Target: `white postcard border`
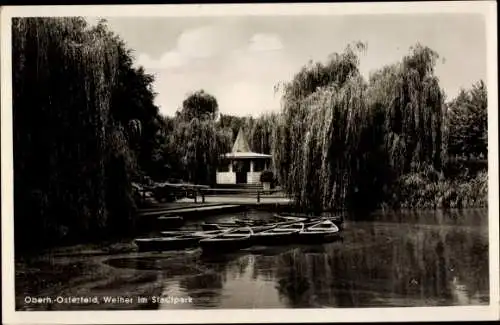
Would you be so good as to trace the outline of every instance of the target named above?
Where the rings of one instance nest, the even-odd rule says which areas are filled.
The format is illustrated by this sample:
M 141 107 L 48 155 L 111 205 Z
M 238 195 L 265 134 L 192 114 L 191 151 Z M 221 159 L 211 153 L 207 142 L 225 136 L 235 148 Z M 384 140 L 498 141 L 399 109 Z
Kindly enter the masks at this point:
M 44 324 L 81 323 L 97 324 L 120 323 L 223 323 L 245 322 L 367 322 L 495 320 L 499 318 L 499 272 L 498 139 L 498 97 L 496 11 L 496 1 L 447 1 L 441 2 L 303 4 L 178 5 L 118 6 L 49 6 L 3 7 L 1 13 L 1 97 L 1 134 L 2 152 L 1 156 L 2 206 L 2 298 L 3 322 L 7 324 L 30 323 Z M 175 311 L 76 311 L 16 312 L 14 306 L 13 190 L 12 110 L 11 47 L 11 17 L 32 16 L 88 16 L 92 17 L 113 16 L 145 17 L 259 15 L 352 15 L 375 14 L 428 14 L 433 13 L 478 13 L 484 15 L 487 29 L 488 104 L 489 168 L 489 248 L 490 270 L 490 306 L 390 308 L 286 309 L 235 309 Z

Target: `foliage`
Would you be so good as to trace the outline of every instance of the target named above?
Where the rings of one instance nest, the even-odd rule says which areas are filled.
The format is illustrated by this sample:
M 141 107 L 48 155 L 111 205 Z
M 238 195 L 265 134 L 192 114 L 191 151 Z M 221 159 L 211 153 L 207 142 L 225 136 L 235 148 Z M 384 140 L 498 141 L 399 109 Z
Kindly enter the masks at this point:
M 273 150 L 273 133 L 276 128 L 278 124 L 279 115 L 276 113 L 266 113 L 261 115 L 256 118 L 250 117 L 245 120 L 245 124 L 244 129 L 248 134 L 247 139 L 248 137 L 249 144 L 252 150 L 259 153 L 271 154 Z
M 165 156 L 170 158 L 170 164 L 176 170 L 175 175 L 179 178 L 192 183 L 198 184 L 213 185 L 215 182 L 215 171 L 221 159 L 221 155 L 230 151 L 232 143 L 232 135 L 229 129 L 222 129 L 218 127 L 217 122 L 211 119 L 202 119 L 194 118 L 188 121 L 180 117 L 176 117 L 173 126 L 167 137 L 165 149 Z
M 218 112 L 218 105 L 217 101 L 215 97 L 207 93 L 203 90 L 199 90 L 190 94 L 189 94 L 182 104 L 182 109 L 178 112 L 178 116 L 184 120 L 191 121 L 194 117 L 201 120 L 206 119 L 216 119 Z
M 447 104 L 434 71 L 438 53 L 418 44 L 400 62 L 381 68 L 364 81 L 359 71 L 359 54 L 367 48 L 362 42 L 348 46 L 343 53 L 333 53 L 324 64 L 309 62 L 289 81 L 281 84 L 282 112 L 252 117 L 218 116 L 218 105 L 215 97 L 201 90 L 188 95 L 174 118 L 161 116 L 154 102 L 153 76 L 134 66 L 132 52 L 120 38 L 109 31 L 104 21 L 91 28 L 83 18 L 24 18 L 13 20 L 13 81 L 15 228 L 16 248 L 23 248 L 21 243 L 39 241 L 49 245 L 59 243 L 63 238 L 84 239 L 129 233 L 134 227 L 134 205 L 132 182 L 147 178 L 157 181 L 175 178 L 193 183 L 211 185 L 215 184 L 215 171 L 223 153 L 229 152 L 240 127 L 246 132 L 252 151 L 274 155 L 271 168 L 262 174 L 262 179 L 277 179 L 286 192 L 295 198 L 300 207 L 317 210 L 362 206 L 370 208 L 384 204 L 403 207 L 446 207 L 481 206 L 487 204 L 487 175 L 484 164 L 471 165 L 470 158 L 484 160 L 487 156 L 487 90 L 482 80 Z
M 231 131 L 232 140 L 234 141 L 235 140 L 240 129 L 241 128 L 245 125 L 245 123 L 248 118 L 246 117 L 235 116 L 226 114 L 220 114 L 219 123 L 218 122 L 218 127 L 223 129 L 227 129 Z
M 437 78 L 433 74 L 435 62 L 440 56 L 429 48 L 417 45 L 408 56 L 404 57 L 401 63 L 385 69 L 373 75 L 370 81 L 370 94 L 371 104 L 375 110 L 381 110 L 384 117 L 385 149 L 389 156 L 391 165 L 399 175 L 419 169 L 420 165 L 427 163 L 432 164 L 435 168 L 440 169 L 442 164 L 443 144 L 443 96 Z
M 353 76 L 359 75 L 359 68 L 358 70 L 359 60 L 358 53 L 366 51 L 367 45 L 359 42 L 348 45 L 343 53 L 334 53 L 330 55 L 326 63 L 317 62 L 315 63 L 311 61 L 300 70 L 294 77 L 292 81 L 281 83 L 282 88 L 286 106 L 292 99 L 297 100 L 303 99 L 318 90 L 319 88 L 334 84 L 340 86 Z
M 280 182 L 288 192 L 294 195 L 299 205 L 312 207 L 318 209 L 343 199 L 352 180 L 345 172 L 353 156 L 355 145 L 349 146 L 347 140 L 360 141 L 358 124 L 366 113 L 366 106 L 363 100 L 366 85 L 360 77 L 358 69 L 358 57 L 349 46 L 344 53 L 332 55 L 327 65 L 316 64 L 305 67 L 288 83 L 284 85 L 283 108 L 279 126 L 275 128 L 274 137 L 276 144 L 273 152 Z
M 163 116 L 160 130 L 158 134 L 157 159 L 158 170 L 162 171 L 156 175 L 155 179 L 159 180 L 176 179 L 196 184 L 214 185 L 217 166 L 220 162 L 222 154 L 229 152 L 234 139 L 233 134 L 238 118 L 221 114 L 219 120 L 215 120 L 218 111 L 217 100 L 213 96 L 201 90 L 188 95 L 183 102 L 183 108 L 172 118 Z
M 434 70 L 439 54 L 417 43 L 400 62 L 383 68 L 373 73 L 367 83 L 360 77 L 358 66 L 359 60 L 355 50 L 349 46 L 343 54 L 333 54 L 327 64 L 311 63 L 294 76 L 293 80 L 284 84 L 282 113 L 273 135 L 273 153 L 280 180 L 286 190 L 295 197 L 299 206 L 316 210 L 356 207 L 362 201 L 364 207 L 375 207 L 405 187 L 400 186 L 408 177 L 428 168 L 441 172 L 448 155 L 446 141 L 446 116 L 444 110 L 444 97 Z M 474 98 L 486 98 L 477 89 Z M 357 46 L 357 50 L 364 50 L 365 46 Z M 450 134 L 457 133 L 453 129 Z
M 134 205 L 131 182 L 138 168 L 136 158 L 147 152 L 147 138 L 151 132 L 150 121 L 154 120 L 158 110 L 151 104 L 154 96 L 151 90 L 152 77 L 145 74 L 143 70 L 133 68 L 131 54 L 122 41 L 107 29 L 104 20 L 92 28 L 81 18 L 21 18 L 12 20 L 13 54 L 14 177 L 15 223 L 16 249 L 23 249 L 23 244 L 36 242 L 51 245 L 65 239 L 84 240 L 117 234 L 124 234 L 132 230 L 134 225 Z
M 485 84 L 482 80 L 472 86 L 471 90 L 461 90 L 457 97 L 449 103 L 447 108 L 449 127 L 449 141 L 448 146 L 450 155 L 469 158 L 478 158 L 487 159 L 487 142 L 488 138 L 487 129 L 487 93 Z
M 273 172 L 269 170 L 266 170 L 262 172 L 260 176 L 260 182 L 265 183 L 270 183 L 274 181 L 274 176 Z
M 441 208 L 478 208 L 487 207 L 488 203 L 488 193 L 487 189 L 488 179 L 488 173 L 484 171 L 480 172 L 472 178 L 467 180 L 461 179 L 453 179 L 436 176 L 435 170 L 429 173 L 429 169 L 420 172 L 407 174 L 400 178 L 388 201 L 382 204 L 389 207 L 406 208 L 432 209 Z

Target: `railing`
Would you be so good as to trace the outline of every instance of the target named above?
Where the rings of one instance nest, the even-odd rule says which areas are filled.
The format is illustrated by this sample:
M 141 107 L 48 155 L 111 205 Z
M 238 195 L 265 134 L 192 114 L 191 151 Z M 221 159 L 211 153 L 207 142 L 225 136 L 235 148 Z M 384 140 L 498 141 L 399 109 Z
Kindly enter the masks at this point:
M 233 196 L 234 197 L 255 199 L 257 203 L 261 203 L 262 198 L 289 199 L 280 189 L 249 189 L 227 188 L 210 188 L 207 186 L 179 186 L 177 187 L 171 187 L 165 191 L 165 199 L 167 196 L 176 197 L 183 197 L 192 198 L 196 204 L 201 197 L 201 203 L 206 203 L 206 197 L 214 196 L 225 197 Z M 146 202 L 146 192 L 153 192 L 154 189 L 146 186 L 141 189 L 140 192 L 143 202 Z M 162 197 L 163 193 L 158 196 Z M 283 195 L 275 195 L 280 193 Z
M 288 198 L 284 195 L 274 196 L 272 195 L 278 193 L 283 193 L 282 190 L 276 189 L 265 190 L 263 189 L 240 189 L 208 188 L 202 189 L 196 189 L 194 195 L 193 194 L 195 203 L 197 202 L 197 197 L 201 195 L 202 203 L 205 203 L 205 197 L 212 195 L 222 195 L 220 196 L 229 195 L 236 195 L 239 197 L 251 198 L 255 198 L 257 203 L 260 203 L 262 198 Z
M 179 184 L 168 184 L 170 185 L 156 187 L 152 186 L 143 186 L 138 190 L 141 196 L 142 201 L 145 202 L 146 200 L 146 193 L 152 193 L 155 198 L 177 197 L 190 197 L 194 195 L 195 201 L 196 203 L 196 195 L 200 190 L 209 188 L 210 187 L 201 185 Z

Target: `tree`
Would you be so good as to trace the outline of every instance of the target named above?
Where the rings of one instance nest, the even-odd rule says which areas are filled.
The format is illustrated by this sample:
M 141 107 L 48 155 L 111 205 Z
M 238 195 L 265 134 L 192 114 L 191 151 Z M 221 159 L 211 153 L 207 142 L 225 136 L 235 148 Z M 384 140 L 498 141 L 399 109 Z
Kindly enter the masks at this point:
M 336 53 L 332 54 L 326 64 L 310 62 L 289 82 L 283 84 L 283 107 L 280 118 L 276 118 L 276 125 L 273 129 L 273 158 L 279 181 L 289 193 L 293 194 L 299 205 L 312 207 L 317 211 L 335 202 L 343 202 L 346 187 L 349 182 L 344 182 L 345 166 L 340 164 L 348 160 L 354 146 L 347 149 L 343 143 L 350 138 L 349 133 L 362 125 L 357 116 L 365 109 L 363 99 L 366 86 L 359 74 L 357 52 L 364 49 L 364 44 L 356 44 L 355 48 L 348 46 L 342 54 Z
M 434 74 L 434 67 L 439 55 L 430 48 L 418 44 L 411 48 L 411 53 L 403 58 L 402 62 L 385 67 L 371 76 L 368 100 L 374 114 L 378 114 L 381 120 L 384 134 L 385 150 L 388 155 L 390 164 L 397 177 L 408 172 L 415 171 L 427 164 L 438 170 L 442 169 L 443 150 L 444 115 L 443 111 L 444 97 L 437 78 Z
M 444 120 L 443 115 L 443 96 L 437 79 L 434 75 L 434 66 L 438 55 L 432 50 L 418 44 L 400 62 L 383 68 L 372 75 L 368 84 L 360 75 L 358 67 L 359 61 L 355 50 L 350 46 L 341 54 L 332 54 L 327 64 L 311 63 L 297 74 L 291 82 L 285 84 L 284 88 L 282 113 L 273 135 L 275 164 L 279 172 L 280 179 L 289 193 L 293 194 L 300 205 L 320 211 L 325 208 L 347 207 L 361 201 L 365 202 L 364 206 L 376 206 L 382 199 L 383 189 L 391 186 L 392 182 L 402 175 L 428 166 L 439 171 L 442 166 Z M 365 46 L 361 43 L 356 50 L 364 50 Z
M 189 121 L 195 118 L 202 120 L 206 119 L 210 119 L 214 120 L 217 118 L 218 110 L 218 105 L 217 101 L 215 97 L 207 93 L 203 90 L 199 90 L 188 95 L 186 99 L 182 102 L 182 109 L 178 112 L 180 117 L 184 120 Z
M 241 128 L 245 125 L 247 118 L 245 117 L 235 116 L 227 114 L 220 114 L 220 116 L 218 126 L 223 129 L 227 129 L 231 130 L 232 134 L 232 139 L 235 140 L 240 129 Z
M 477 158 L 486 159 L 488 152 L 487 115 L 487 90 L 484 82 L 482 80 L 475 84 L 468 90 L 461 90 L 457 97 L 448 104 L 447 115 L 449 126 L 448 150 L 450 155 L 467 158 Z
M 169 160 L 170 166 L 175 166 L 174 173 L 186 181 L 197 184 L 213 185 L 215 182 L 215 174 L 216 168 L 221 159 L 221 155 L 229 151 L 231 146 L 231 135 L 228 129 L 219 129 L 215 121 L 210 119 L 202 120 L 195 118 L 189 121 L 176 118 L 177 119 L 174 127 L 168 138 L 168 142 L 165 152 Z
M 133 59 L 124 42 L 107 29 L 104 21 L 93 27 L 88 26 L 82 17 L 66 18 L 23 18 L 13 19 L 12 30 L 13 56 L 14 179 L 15 229 L 16 249 L 21 249 L 24 243 L 40 242 L 46 245 L 57 244 L 69 238 L 82 241 L 123 234 L 134 229 L 134 205 L 131 182 L 137 169 L 135 149 L 139 151 L 150 134 L 148 121 L 154 121 L 158 110 L 151 104 L 154 95 L 150 87 L 152 79 L 141 70 L 132 68 Z M 131 98 L 131 104 L 122 98 Z M 139 148 L 135 147 L 137 139 Z

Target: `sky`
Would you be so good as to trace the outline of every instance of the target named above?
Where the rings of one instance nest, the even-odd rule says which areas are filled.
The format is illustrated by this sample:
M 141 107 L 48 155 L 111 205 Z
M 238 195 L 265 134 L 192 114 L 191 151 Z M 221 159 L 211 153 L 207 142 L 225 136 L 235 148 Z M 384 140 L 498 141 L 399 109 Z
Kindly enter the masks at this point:
M 395 15 L 316 16 L 166 17 L 107 17 L 110 28 L 121 37 L 133 51 L 138 63 L 156 78 L 154 89 L 157 93 L 156 103 L 163 115 L 173 115 L 190 92 L 202 89 L 216 97 L 221 113 L 244 116 L 279 110 L 280 98 L 274 91 L 274 86 L 281 81 L 289 81 L 309 60 L 325 61 L 332 52 L 342 52 L 349 43 L 360 41 L 368 43 L 367 51 L 360 58 L 360 68 L 363 75 L 368 78 L 370 72 L 400 60 L 417 41 L 435 50 L 442 58 L 436 68 L 436 73 L 448 98 L 453 98 L 461 88 L 468 88 L 482 78 L 486 83 L 486 45 L 485 22 L 482 16 L 471 14 L 399 14 Z

